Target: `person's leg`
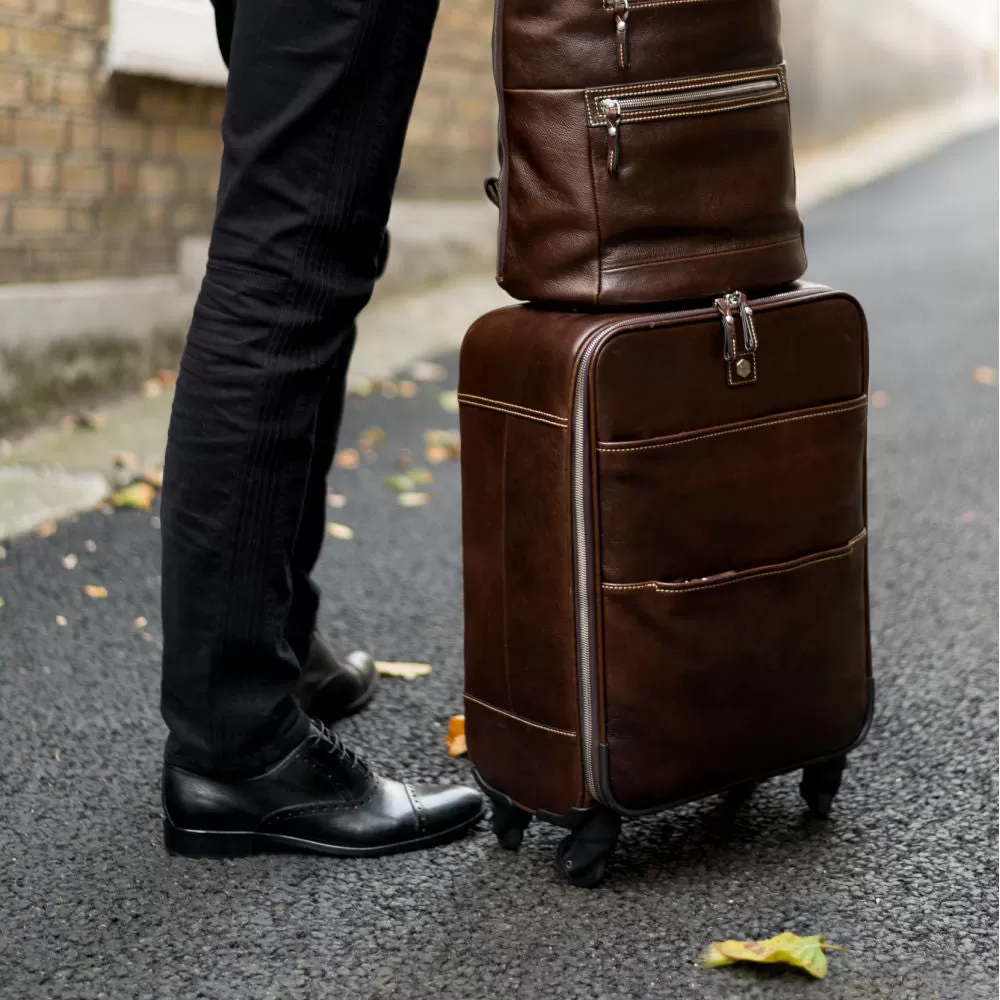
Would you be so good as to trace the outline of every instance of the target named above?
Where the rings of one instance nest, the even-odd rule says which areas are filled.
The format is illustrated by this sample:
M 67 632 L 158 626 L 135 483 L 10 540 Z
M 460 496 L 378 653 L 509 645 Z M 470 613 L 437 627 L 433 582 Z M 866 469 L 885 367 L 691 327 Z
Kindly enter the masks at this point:
M 405 131 L 435 12 L 434 0 L 396 4 L 388 0 L 288 0 L 280 6 L 260 0 L 239 0 L 233 27 L 219 201 L 208 266 L 183 360 L 170 428 L 163 501 L 164 716 L 170 729 L 167 762 L 214 775 L 257 772 L 280 759 L 305 738 L 309 724 L 290 696 L 300 668 L 285 631 L 291 602 L 294 554 L 309 485 L 320 406 L 347 364 L 355 316 L 370 296 Z

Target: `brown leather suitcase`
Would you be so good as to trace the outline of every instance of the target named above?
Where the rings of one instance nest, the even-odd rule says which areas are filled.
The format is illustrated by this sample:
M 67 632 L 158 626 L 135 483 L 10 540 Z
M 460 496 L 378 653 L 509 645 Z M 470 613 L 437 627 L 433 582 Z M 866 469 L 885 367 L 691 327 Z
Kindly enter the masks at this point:
M 802 793 L 814 814 L 828 813 L 848 752 L 865 733 L 872 707 L 868 617 L 865 469 L 868 367 L 866 322 L 858 302 L 845 293 L 801 283 L 780 294 L 749 301 L 738 292 L 684 311 L 622 314 L 567 312 L 526 305 L 491 312 L 473 325 L 462 346 L 459 387 L 461 409 L 465 604 L 466 727 L 470 758 L 494 806 L 494 830 L 507 846 L 516 847 L 533 813 L 571 829 L 559 857 L 571 880 L 587 886 L 601 879 L 623 816 L 640 815 L 804 767 Z
M 747 290 L 775 287 L 801 277 L 806 265 L 802 228 L 796 208 L 787 83 L 780 45 L 779 0 L 497 0 L 493 52 L 499 104 L 500 177 L 487 188 L 500 207 L 497 280 L 515 299 L 627 307 L 713 295 L 737 286 Z

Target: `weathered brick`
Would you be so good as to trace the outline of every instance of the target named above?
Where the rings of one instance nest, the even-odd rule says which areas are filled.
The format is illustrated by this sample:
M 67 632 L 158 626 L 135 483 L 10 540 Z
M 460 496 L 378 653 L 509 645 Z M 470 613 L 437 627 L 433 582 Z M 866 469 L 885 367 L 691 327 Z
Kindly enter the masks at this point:
M 12 50 L 13 35 L 11 27 L 7 25 L 0 25 L 0 54 L 6 54 Z
M 39 67 L 31 69 L 30 76 L 30 90 L 31 102 L 36 105 L 43 104 L 51 104 L 55 101 L 57 94 L 57 81 L 58 77 L 57 70 L 52 67 Z
M 33 0 L 33 12 L 47 21 L 52 21 L 58 19 L 62 13 L 62 0 Z
M 23 70 L 10 68 L 0 68 L 0 107 L 21 107 L 25 102 L 28 92 L 28 76 Z
M 112 170 L 112 193 L 116 196 L 125 196 L 134 194 L 136 186 L 137 167 L 130 163 L 114 163 Z
M 74 36 L 69 39 L 68 46 L 68 63 L 75 67 L 88 69 L 96 66 L 99 50 L 99 42 L 96 36 L 86 37 Z
M 89 208 L 75 208 L 70 210 L 69 215 L 69 219 L 70 229 L 76 233 L 86 233 L 93 232 L 96 227 L 95 213 Z
M 28 179 L 30 189 L 35 192 L 46 193 L 53 191 L 56 187 L 58 179 L 58 162 L 54 156 L 42 156 L 30 159 L 28 170 Z
M 68 37 L 66 33 L 60 30 L 52 28 L 42 28 L 22 27 L 17 29 L 14 41 L 14 50 L 21 55 L 53 59 L 61 57 L 66 50 Z
M 13 206 L 11 226 L 13 232 L 18 235 L 52 234 L 61 232 L 65 225 L 65 208 L 60 202 L 26 202 L 16 202 Z
M 79 72 L 62 71 L 59 78 L 58 93 L 60 103 L 70 107 L 86 107 L 95 105 L 97 101 L 97 88 L 96 81 L 90 74 Z
M 0 194 L 9 194 L 20 190 L 23 186 L 25 171 L 23 161 L 19 158 L 11 156 L 2 156 L 0 160 Z
M 175 164 L 148 162 L 140 165 L 138 169 L 137 184 L 137 190 L 140 195 L 159 198 L 172 196 L 177 192 L 179 184 L 178 168 Z
M 187 158 L 215 158 L 221 156 L 222 146 L 221 135 L 214 129 L 192 127 L 182 125 L 177 128 L 175 153 L 179 156 Z
M 166 81 L 143 81 L 137 96 L 137 110 L 140 117 L 161 121 L 172 121 L 186 118 L 190 120 L 192 114 L 197 115 L 197 100 L 191 93 L 193 88 L 167 82 Z
M 14 132 L 13 117 L 11 113 L 0 110 L 0 146 L 12 144 Z
M 94 150 L 100 148 L 100 129 L 97 121 L 86 119 L 73 119 L 70 123 L 70 147 L 75 150 Z
M 113 200 L 100 205 L 96 211 L 96 224 L 102 232 L 113 233 L 119 237 L 126 234 L 137 234 L 141 229 L 141 224 L 143 216 L 143 206 L 134 200 Z
M 156 157 L 164 157 L 173 155 L 175 147 L 176 127 L 171 125 L 155 124 L 150 128 L 150 152 Z
M 59 114 L 47 114 L 27 112 L 15 118 L 14 139 L 16 145 L 26 150 L 37 149 L 55 150 L 65 147 L 67 139 L 67 119 Z
M 107 17 L 106 0 L 64 0 L 64 16 L 67 23 L 75 25 L 95 25 L 106 22 Z
M 8 12 L 27 12 L 31 10 L 34 0 L 0 0 L 0 11 Z
M 104 194 L 108 187 L 108 165 L 101 161 L 69 159 L 63 162 L 60 171 L 60 187 L 63 193 L 69 195 L 97 195 Z
M 120 118 L 103 121 L 101 128 L 101 147 L 120 156 L 137 156 L 143 153 L 146 143 L 146 137 L 147 127 L 139 120 L 128 118 Z

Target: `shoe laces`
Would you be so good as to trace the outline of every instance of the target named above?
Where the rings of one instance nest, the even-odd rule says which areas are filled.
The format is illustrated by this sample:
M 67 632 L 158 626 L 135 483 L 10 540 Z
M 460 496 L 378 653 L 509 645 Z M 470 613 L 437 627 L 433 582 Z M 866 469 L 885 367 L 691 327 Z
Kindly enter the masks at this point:
M 313 724 L 318 732 L 318 739 L 327 746 L 329 752 L 337 760 L 346 766 L 349 771 L 355 773 L 359 772 L 366 777 L 372 775 L 372 769 L 366 760 L 357 752 L 349 747 L 329 726 L 314 719 Z

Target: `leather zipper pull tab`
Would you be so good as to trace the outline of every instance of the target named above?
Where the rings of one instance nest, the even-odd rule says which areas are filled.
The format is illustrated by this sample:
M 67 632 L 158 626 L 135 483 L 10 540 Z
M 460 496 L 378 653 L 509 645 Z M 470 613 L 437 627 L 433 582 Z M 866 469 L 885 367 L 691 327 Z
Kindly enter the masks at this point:
M 623 70 L 629 68 L 630 63 L 628 18 L 630 14 L 628 0 L 615 0 L 614 8 L 617 52 L 618 56 L 618 67 Z
M 739 308 L 743 333 L 745 352 L 749 354 L 756 352 L 758 346 L 753 313 L 748 301 L 747 296 L 743 293 L 739 293 Z
M 732 312 L 733 304 L 731 295 L 727 294 L 715 300 L 715 305 L 721 314 L 724 335 L 723 346 L 723 360 L 728 363 L 732 361 L 735 355 L 735 320 Z
M 619 161 L 619 130 L 621 118 L 621 110 L 619 101 L 609 98 L 602 101 L 602 108 L 605 114 L 607 121 L 608 147 L 607 152 L 607 172 L 612 175 L 617 172 Z

